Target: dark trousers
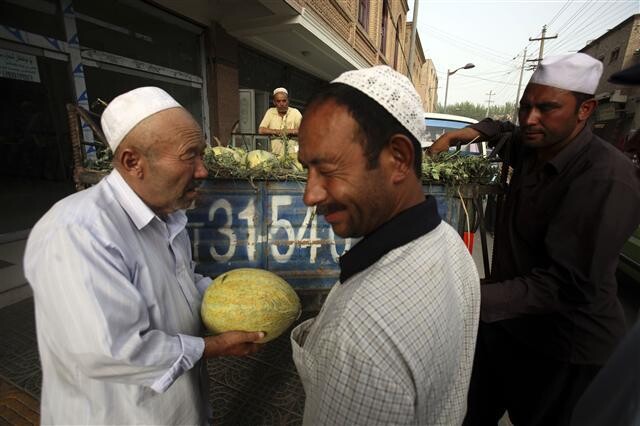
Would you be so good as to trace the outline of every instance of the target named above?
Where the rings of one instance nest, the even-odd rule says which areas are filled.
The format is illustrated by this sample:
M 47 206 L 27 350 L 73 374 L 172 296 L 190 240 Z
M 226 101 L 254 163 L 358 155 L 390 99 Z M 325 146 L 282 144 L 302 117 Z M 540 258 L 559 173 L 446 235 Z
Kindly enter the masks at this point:
M 515 340 L 497 324 L 489 324 L 480 322 L 477 345 L 468 399 L 468 409 L 464 425 L 495 425 L 507 410 L 511 421 L 515 425 L 541 425 L 545 426 L 568 425 L 573 409 L 579 398 L 600 369 L 600 365 L 580 365 L 557 361 L 540 355 L 531 348 Z

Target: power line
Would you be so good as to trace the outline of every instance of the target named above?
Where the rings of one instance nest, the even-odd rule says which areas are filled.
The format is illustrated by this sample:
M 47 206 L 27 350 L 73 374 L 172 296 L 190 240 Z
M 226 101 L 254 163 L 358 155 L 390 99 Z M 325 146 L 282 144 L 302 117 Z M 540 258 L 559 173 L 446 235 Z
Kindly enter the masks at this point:
M 582 28 L 573 33 L 569 33 L 567 37 L 561 42 L 554 46 L 553 51 L 570 50 L 578 50 L 586 45 L 591 39 L 585 39 L 585 36 L 592 34 L 593 28 L 592 23 L 598 23 L 604 28 L 603 32 L 593 39 L 595 39 L 607 32 L 610 28 L 614 27 L 628 17 L 633 15 L 633 12 L 625 9 L 620 9 L 614 14 L 606 14 L 606 22 L 601 18 L 602 14 L 596 13 L 601 9 L 597 9 L 592 15 L 593 19 L 585 24 Z
M 453 34 L 439 28 L 435 27 L 431 25 L 424 25 L 428 28 L 454 40 L 462 42 L 468 44 L 472 46 L 477 50 L 482 50 L 489 54 L 497 57 L 500 59 L 507 59 L 510 55 L 504 52 L 499 51 L 473 41 L 462 38 L 457 34 Z
M 505 77 L 511 74 L 517 70 L 517 68 L 511 68 L 513 69 L 506 70 L 502 70 L 485 72 L 477 74 L 474 74 L 475 77 L 497 77 L 497 78 L 505 76 Z M 446 77 L 446 73 L 444 72 L 437 72 L 439 71 L 435 72 L 440 76 L 442 77 Z
M 470 52 L 477 55 L 479 53 L 484 55 L 483 59 L 500 65 L 505 66 L 509 64 L 509 59 L 505 59 L 510 55 L 498 55 L 482 49 L 471 43 L 456 37 L 441 33 L 437 29 L 433 29 L 430 33 L 431 37 L 439 39 L 462 50 Z
M 510 92 L 515 84 L 517 78 L 517 74 L 513 74 L 515 75 L 512 75 L 508 82 L 503 82 L 503 83 L 498 90 L 496 94 L 496 98 L 500 97 L 508 92 Z
M 555 50 L 559 50 L 579 40 L 581 35 L 593 30 L 592 23 L 596 21 L 601 20 L 601 15 L 599 12 L 606 7 L 608 9 L 608 4 L 602 4 L 600 8 L 594 9 L 590 15 L 586 16 L 582 22 L 581 20 L 580 27 L 575 31 L 563 31 L 563 37 L 565 39 L 554 45 Z
M 489 82 L 501 84 L 510 84 L 503 81 L 501 81 L 489 79 L 473 76 L 465 74 L 462 74 L 458 77 L 475 79 Z M 514 84 L 513 84 L 514 86 L 516 85 Z
M 594 6 L 594 3 L 589 3 L 580 9 L 579 7 L 569 19 L 559 26 L 563 29 L 564 32 L 568 32 L 568 29 L 572 27 L 577 20 L 577 17 L 583 14 L 592 7 Z
M 551 20 L 548 24 L 550 27 L 559 17 L 569 6 L 572 0 L 567 0 L 562 7 Z

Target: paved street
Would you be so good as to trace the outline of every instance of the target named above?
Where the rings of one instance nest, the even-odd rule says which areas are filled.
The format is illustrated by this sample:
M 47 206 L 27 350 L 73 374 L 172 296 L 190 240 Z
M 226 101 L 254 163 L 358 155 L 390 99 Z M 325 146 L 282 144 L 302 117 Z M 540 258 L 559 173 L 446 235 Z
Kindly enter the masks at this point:
M 210 381 L 210 401 L 214 409 L 215 424 L 226 425 L 246 424 L 255 425 L 297 425 L 301 423 L 301 414 L 303 409 L 304 393 L 292 361 L 288 335 L 284 334 L 254 356 L 246 358 L 223 358 L 210 361 L 208 365 Z M 38 402 L 40 394 L 41 374 L 37 350 L 32 298 L 0 308 L 0 424 L 38 424 L 39 417 Z M 622 282 L 620 294 L 629 320 L 634 321 L 640 305 L 640 291 L 634 283 Z M 0 254 L 4 254 L 0 266 L 0 280 L 16 279 L 14 267 L 20 267 L 5 259 L 19 260 L 20 256 L 6 256 L 7 247 L 21 249 L 23 244 L 0 243 Z M 478 234 L 473 255 L 483 277 L 481 252 Z M 510 425 L 506 417 L 501 422 L 502 426 Z M 493 242 L 489 237 L 488 242 L 490 248 Z
M 300 425 L 304 399 L 304 393 L 291 358 L 291 352 L 287 333 L 280 338 L 270 343 L 261 351 L 253 356 L 245 358 L 221 358 L 209 361 L 210 392 L 209 399 L 214 409 L 214 425 Z M 37 351 L 32 298 L 28 299 L 0 310 L 0 396 L 0 424 L 38 424 L 38 403 L 41 387 L 41 373 Z

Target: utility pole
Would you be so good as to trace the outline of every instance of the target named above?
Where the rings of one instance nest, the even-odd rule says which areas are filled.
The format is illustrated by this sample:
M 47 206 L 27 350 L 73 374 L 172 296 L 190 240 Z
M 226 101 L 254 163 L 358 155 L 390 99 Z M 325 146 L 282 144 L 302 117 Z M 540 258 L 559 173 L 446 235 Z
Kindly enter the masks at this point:
M 523 55 L 522 63 L 520 71 L 519 81 L 517 91 L 514 107 L 513 117 L 513 122 L 518 125 L 518 116 L 517 114 L 519 102 L 521 85 L 522 82 L 525 65 L 527 54 L 527 47 L 525 47 Z
M 412 71 L 411 73 L 413 61 L 413 54 L 415 45 L 415 41 L 417 26 L 418 10 L 419 0 L 414 0 L 413 13 L 413 18 L 411 36 L 410 41 L 409 54 L 407 67 L 408 67 L 407 73 L 410 79 L 413 83 Z
M 549 37 L 546 37 L 547 26 L 545 25 L 544 24 L 542 31 L 541 37 L 539 38 L 529 38 L 529 41 L 540 41 L 540 45 L 538 58 L 536 59 L 530 60 L 528 61 L 539 62 L 543 59 L 544 45 L 544 41 L 550 39 L 554 39 L 558 37 L 558 35 L 553 36 Z
M 497 94 L 491 90 L 490 91 L 490 92 L 485 95 L 488 95 L 489 97 L 487 103 L 487 110 L 486 117 L 490 116 L 489 115 L 490 106 L 492 102 L 491 100 L 491 96 Z

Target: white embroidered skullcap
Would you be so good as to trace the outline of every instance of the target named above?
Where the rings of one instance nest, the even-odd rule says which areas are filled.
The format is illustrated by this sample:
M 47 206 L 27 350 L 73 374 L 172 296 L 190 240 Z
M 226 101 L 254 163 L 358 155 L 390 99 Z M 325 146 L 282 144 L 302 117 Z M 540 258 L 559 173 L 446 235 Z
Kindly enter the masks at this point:
M 426 142 L 426 128 L 421 100 L 414 86 L 406 76 L 385 65 L 344 72 L 330 83 L 340 83 L 348 85 L 360 91 L 375 101 L 388 112 L 420 142 Z
M 156 113 L 170 108 L 181 107 L 181 105 L 176 101 L 165 91 L 157 87 L 141 87 L 122 94 L 113 99 L 107 106 L 102 115 L 101 120 L 101 124 L 103 132 L 112 151 L 114 152 L 118 146 L 129 132 L 139 123 L 146 118 Z
M 278 93 L 283 93 L 287 95 L 288 97 L 288 92 L 286 88 L 282 87 L 278 87 L 273 91 L 273 95 L 276 95 Z
M 536 70 L 532 75 L 529 83 L 534 83 L 587 94 L 595 94 L 599 81 L 603 71 L 603 66 L 600 61 L 584 53 L 574 53 L 570 54 L 546 57 L 541 61 Z

